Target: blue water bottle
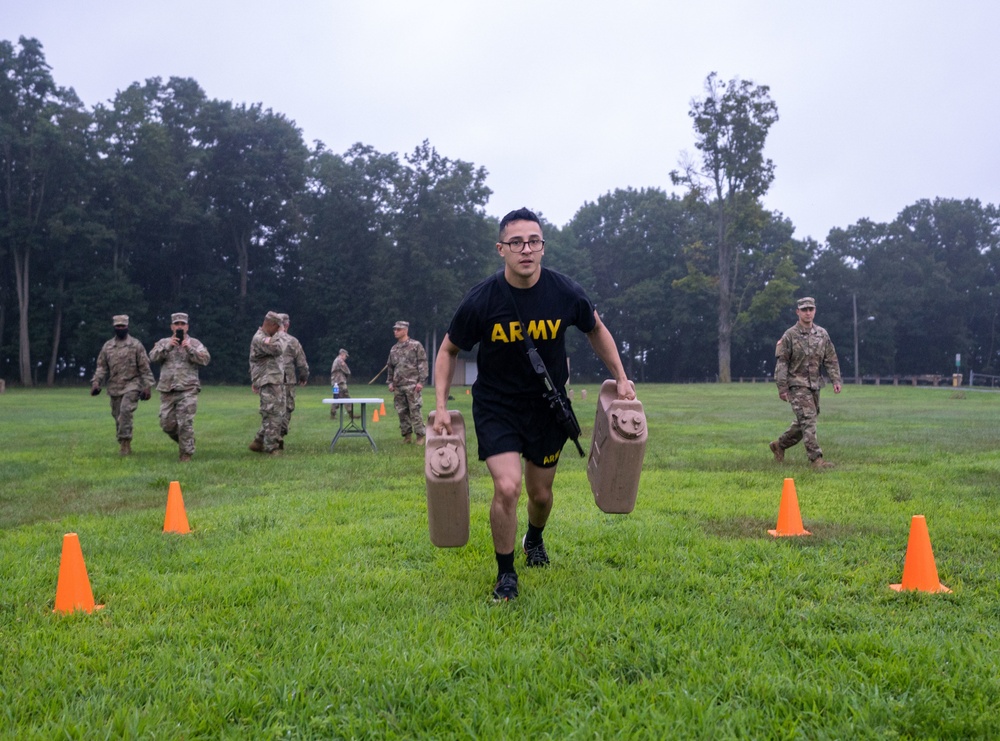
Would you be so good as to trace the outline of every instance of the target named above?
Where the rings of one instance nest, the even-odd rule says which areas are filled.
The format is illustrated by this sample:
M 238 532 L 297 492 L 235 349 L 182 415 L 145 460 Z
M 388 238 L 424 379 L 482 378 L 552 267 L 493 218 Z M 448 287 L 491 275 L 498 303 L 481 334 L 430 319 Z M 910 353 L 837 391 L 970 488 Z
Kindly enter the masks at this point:
M 339 398 L 339 383 L 334 383 L 333 387 L 332 388 L 333 398 L 336 398 L 335 399 Z

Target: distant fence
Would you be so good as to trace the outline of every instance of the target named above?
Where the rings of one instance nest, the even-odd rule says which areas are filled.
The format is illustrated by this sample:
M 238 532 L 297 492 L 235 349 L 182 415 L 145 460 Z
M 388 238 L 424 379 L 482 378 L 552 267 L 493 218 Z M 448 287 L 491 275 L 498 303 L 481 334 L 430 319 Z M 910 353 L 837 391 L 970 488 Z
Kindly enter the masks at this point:
M 886 376 L 876 375 L 862 376 L 860 380 L 861 384 L 880 385 L 910 385 L 914 386 L 923 385 L 939 386 L 943 384 L 948 385 L 961 385 L 962 379 L 961 374 L 918 374 L 908 375 L 896 374 Z M 981 385 L 989 385 L 1000 387 L 1000 376 L 986 376 L 982 374 L 974 374 L 975 382 Z M 773 375 L 762 377 L 743 377 L 733 378 L 734 382 L 745 383 L 774 383 Z M 855 383 L 855 377 L 844 377 L 844 383 Z M 970 371 L 970 385 L 972 385 L 973 375 Z M 958 375 L 958 382 L 954 383 Z
M 1000 387 L 1000 376 L 980 373 L 976 373 L 970 370 L 969 375 L 969 381 L 968 385 L 971 387 L 976 385 L 993 388 Z

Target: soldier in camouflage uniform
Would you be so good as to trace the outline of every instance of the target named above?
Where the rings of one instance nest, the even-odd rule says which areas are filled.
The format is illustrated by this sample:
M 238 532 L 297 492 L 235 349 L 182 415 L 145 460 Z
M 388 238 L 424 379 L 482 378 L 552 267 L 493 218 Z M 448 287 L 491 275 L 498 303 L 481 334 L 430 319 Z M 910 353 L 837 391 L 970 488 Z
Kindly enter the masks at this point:
M 284 386 L 286 397 L 286 408 L 282 428 L 282 439 L 278 447 L 283 449 L 283 438 L 288 434 L 291 416 L 295 409 L 296 384 L 303 386 L 307 385 L 309 376 L 309 368 L 304 351 L 298 339 L 288 333 L 290 322 L 289 316 L 283 313 L 278 315 L 282 321 L 285 346 L 283 362 L 285 374 Z
M 113 322 L 115 337 L 104 344 L 98 356 L 96 370 L 91 382 L 91 395 L 98 395 L 105 380 L 111 402 L 111 412 L 116 424 L 117 436 L 120 446 L 119 455 L 126 456 L 131 454 L 131 442 L 133 435 L 133 416 L 140 399 L 147 400 L 151 397 L 151 388 L 155 382 L 145 349 L 139 340 L 129 335 L 129 317 L 125 315 L 114 315 Z
M 776 461 L 783 462 L 785 450 L 803 440 L 810 461 L 815 469 L 832 468 L 832 463 L 825 461 L 817 440 L 816 421 L 820 409 L 819 404 L 820 390 L 825 383 L 821 373 L 824 366 L 832 381 L 835 394 L 839 394 L 842 387 L 842 380 L 835 348 L 826 330 L 814 324 L 815 312 L 815 300 L 808 296 L 797 301 L 798 323 L 787 330 L 777 344 L 775 378 L 781 400 L 790 402 L 796 419 L 781 437 L 768 445 Z
M 268 312 L 261 327 L 257 331 L 252 339 L 249 357 L 250 372 L 253 389 L 260 397 L 261 426 L 249 447 L 251 451 L 274 455 L 281 454 L 282 430 L 285 419 L 286 402 L 285 385 L 285 356 L 286 336 L 283 331 L 283 324 L 278 313 Z
M 175 313 L 170 316 L 173 334 L 156 342 L 149 354 L 149 361 L 162 364 L 157 389 L 161 395 L 159 418 L 161 429 L 179 444 L 179 460 L 183 462 L 190 461 L 195 451 L 195 442 L 193 422 L 197 409 L 197 400 L 201 387 L 198 368 L 209 364 L 211 358 L 208 350 L 201 342 L 188 334 L 188 315 L 184 313 Z
M 425 444 L 425 427 L 422 418 L 422 399 L 421 392 L 428 375 L 428 363 L 426 353 L 421 343 L 408 337 L 409 322 L 397 321 L 394 326 L 394 332 L 397 342 L 390 351 L 387 364 L 388 374 L 388 390 L 394 394 L 394 403 L 399 419 L 401 433 L 405 443 L 412 443 L 411 435 L 416 434 L 418 444 Z
M 332 389 L 333 385 L 338 385 L 338 398 L 350 398 L 348 387 L 351 371 L 347 364 L 348 352 L 345 348 L 341 348 L 331 367 L 330 384 Z M 347 412 L 351 420 L 354 420 L 353 405 L 347 405 Z M 336 417 L 336 405 L 331 405 L 331 417 Z

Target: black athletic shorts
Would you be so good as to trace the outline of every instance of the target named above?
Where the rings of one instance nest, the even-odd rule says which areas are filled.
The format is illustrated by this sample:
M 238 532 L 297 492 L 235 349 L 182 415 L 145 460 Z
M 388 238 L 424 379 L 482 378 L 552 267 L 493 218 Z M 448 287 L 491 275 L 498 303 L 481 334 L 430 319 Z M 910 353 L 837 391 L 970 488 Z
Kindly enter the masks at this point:
M 473 396 L 473 415 L 478 442 L 479 459 L 484 461 L 488 458 L 501 453 L 516 452 L 539 467 L 547 468 L 557 465 L 563 447 L 568 439 L 568 434 L 558 422 L 547 401 L 540 397 L 536 400 L 513 399 L 500 401 L 492 398 L 485 400 Z

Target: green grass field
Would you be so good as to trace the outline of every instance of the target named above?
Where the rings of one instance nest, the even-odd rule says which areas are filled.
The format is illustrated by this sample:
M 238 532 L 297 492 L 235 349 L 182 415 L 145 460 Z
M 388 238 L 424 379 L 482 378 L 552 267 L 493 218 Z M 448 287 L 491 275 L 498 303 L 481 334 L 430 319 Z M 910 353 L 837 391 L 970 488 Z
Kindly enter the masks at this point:
M 320 387 L 301 390 L 284 458 L 265 458 L 246 451 L 260 420 L 250 389 L 207 388 L 200 397 L 195 461 L 180 465 L 175 445 L 158 429 L 156 398 L 139 406 L 132 458 L 119 459 L 106 395 L 91 399 L 86 389 L 10 390 L 0 398 L 0 736 L 7 738 L 638 738 L 994 738 L 1000 735 L 1000 589 L 997 554 L 1000 537 L 1000 394 L 953 389 L 868 387 L 824 391 L 819 438 L 835 471 L 812 472 L 800 445 L 778 466 L 766 448 L 792 418 L 771 384 L 640 386 L 651 432 L 636 510 L 628 516 L 602 514 L 594 504 L 583 462 L 568 446 L 556 480 L 556 503 L 545 535 L 552 567 L 521 572 L 521 598 L 496 606 L 487 599 L 496 572 L 487 518 L 492 485 L 470 439 L 471 539 L 463 549 L 437 549 L 428 541 L 422 448 L 401 444 L 394 414 L 372 427 L 380 451 L 373 454 L 364 440 L 345 440 L 329 453 L 332 426 Z M 52 614 L 63 534 L 78 532 L 99 612 L 66 616 Z M 940 577 L 953 594 L 895 593 L 887 585 L 900 581 L 911 517 L 926 515 Z M 772 540 L 784 477 L 794 478 L 808 537 Z M 162 534 L 166 494 L 171 480 L 180 481 L 193 534 Z M 574 405 L 589 436 L 597 388 L 591 385 L 589 400 Z M 470 420 L 470 397 L 458 388 L 454 405 Z

